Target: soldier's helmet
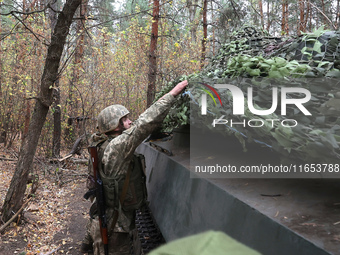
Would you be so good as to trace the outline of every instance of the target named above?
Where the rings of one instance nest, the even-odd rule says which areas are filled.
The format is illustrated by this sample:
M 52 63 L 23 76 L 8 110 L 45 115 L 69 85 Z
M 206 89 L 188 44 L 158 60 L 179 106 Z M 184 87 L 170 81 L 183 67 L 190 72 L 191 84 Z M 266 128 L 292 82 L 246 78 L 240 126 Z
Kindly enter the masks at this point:
M 97 119 L 99 132 L 103 134 L 111 131 L 117 128 L 119 124 L 120 119 L 125 116 L 129 114 L 129 112 L 124 106 L 120 105 L 111 105 L 102 110 L 99 114 Z

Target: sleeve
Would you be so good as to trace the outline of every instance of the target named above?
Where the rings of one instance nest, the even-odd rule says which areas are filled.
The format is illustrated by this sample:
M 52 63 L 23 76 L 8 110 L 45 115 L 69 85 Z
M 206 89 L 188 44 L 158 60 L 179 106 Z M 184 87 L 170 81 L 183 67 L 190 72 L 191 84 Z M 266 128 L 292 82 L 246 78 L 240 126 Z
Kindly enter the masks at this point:
M 137 130 L 129 129 L 124 132 L 127 133 L 133 133 L 134 131 L 137 140 L 140 140 L 140 142 L 137 141 L 138 145 L 136 147 L 156 128 L 159 127 L 168 113 L 174 101 L 174 97 L 169 93 L 163 97 L 148 108 L 145 112 L 141 114 L 139 118 L 135 121 L 134 126 Z

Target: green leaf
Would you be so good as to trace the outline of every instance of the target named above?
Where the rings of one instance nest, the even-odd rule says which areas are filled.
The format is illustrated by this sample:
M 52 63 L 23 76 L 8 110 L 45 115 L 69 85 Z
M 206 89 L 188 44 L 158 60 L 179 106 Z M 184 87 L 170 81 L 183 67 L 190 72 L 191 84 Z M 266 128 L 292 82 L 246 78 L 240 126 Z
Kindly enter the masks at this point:
M 279 57 L 275 57 L 275 62 L 277 66 L 282 66 L 286 65 L 287 61 L 283 58 Z
M 280 68 L 279 69 L 279 70 L 283 77 L 284 76 L 289 76 L 290 74 L 290 70 L 286 67 L 282 67 Z
M 313 34 L 318 37 L 319 37 L 327 31 L 324 29 L 324 26 L 320 26 L 317 30 L 313 31 Z
M 281 73 L 279 71 L 275 71 L 271 70 L 270 72 L 269 70 L 268 77 L 271 78 L 282 78 L 283 77 Z
M 259 76 L 261 72 L 260 69 L 255 69 L 247 68 L 246 70 L 249 75 L 254 76 Z
M 313 51 L 315 51 L 319 53 L 321 53 L 321 49 L 322 43 L 320 41 L 316 40 L 314 46 L 313 47 Z

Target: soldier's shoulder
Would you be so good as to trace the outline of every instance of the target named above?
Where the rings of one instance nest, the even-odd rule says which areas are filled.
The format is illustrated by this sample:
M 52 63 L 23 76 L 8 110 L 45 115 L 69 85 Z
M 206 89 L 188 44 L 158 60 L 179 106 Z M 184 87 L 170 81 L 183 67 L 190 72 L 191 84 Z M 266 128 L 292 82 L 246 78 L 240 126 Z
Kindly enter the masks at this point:
M 96 146 L 101 143 L 105 141 L 106 139 L 107 141 L 107 136 L 100 133 L 95 133 L 91 135 L 90 142 L 91 146 Z

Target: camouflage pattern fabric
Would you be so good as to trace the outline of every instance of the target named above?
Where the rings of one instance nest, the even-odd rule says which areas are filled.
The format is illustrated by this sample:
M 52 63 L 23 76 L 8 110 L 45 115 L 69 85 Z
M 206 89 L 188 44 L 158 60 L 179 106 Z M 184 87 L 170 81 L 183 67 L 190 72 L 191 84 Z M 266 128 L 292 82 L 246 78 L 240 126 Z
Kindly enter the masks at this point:
M 110 232 L 109 235 L 108 245 L 109 255 L 130 255 L 130 242 L 131 238 L 129 233 L 123 232 Z M 95 255 L 104 254 L 104 247 L 102 243 L 102 239 L 100 231 L 98 216 L 96 218 L 91 220 L 90 233 L 93 240 L 93 251 Z M 119 216 L 119 220 L 117 224 L 118 226 L 122 224 L 130 224 L 132 227 L 131 223 L 134 219 L 134 212 L 129 214 L 124 213 Z M 112 225 L 113 214 L 114 210 L 109 208 L 106 212 L 109 216 L 108 221 L 108 226 Z
M 134 122 L 132 127 L 126 130 L 120 135 L 113 137 L 109 144 L 106 146 L 102 160 L 104 174 L 108 177 L 113 178 L 124 178 L 133 159 L 133 155 L 135 150 L 149 134 L 153 132 L 161 123 L 175 100 L 171 94 L 167 94 L 151 106 Z M 117 223 L 114 227 L 113 232 L 111 231 L 109 239 L 109 254 L 124 254 L 126 247 L 122 237 L 117 238 L 117 233 L 124 233 L 126 238 L 126 242 L 130 241 L 128 234 L 131 231 L 135 228 L 134 223 L 135 211 L 125 211 L 122 209 L 119 215 Z M 93 241 L 94 255 L 103 254 L 103 246 L 99 230 L 99 224 L 98 217 L 94 219 L 90 220 L 88 231 L 92 237 Z M 108 226 L 112 225 L 112 220 L 114 211 L 113 208 L 107 208 L 106 213 L 108 220 Z M 103 136 L 94 135 L 92 138 L 94 142 L 100 143 L 101 139 Z
M 129 112 L 124 106 L 120 105 L 111 105 L 100 112 L 98 116 L 98 127 L 100 132 L 102 133 L 106 133 L 113 130 L 118 127 L 119 123 L 119 120 L 123 117 L 129 114 Z

